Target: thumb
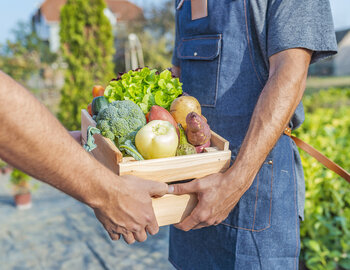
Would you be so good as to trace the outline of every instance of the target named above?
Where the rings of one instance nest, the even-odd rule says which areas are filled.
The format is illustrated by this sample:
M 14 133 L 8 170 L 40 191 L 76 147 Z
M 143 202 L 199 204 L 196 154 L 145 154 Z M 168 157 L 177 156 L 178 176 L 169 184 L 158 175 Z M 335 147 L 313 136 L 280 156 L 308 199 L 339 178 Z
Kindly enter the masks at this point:
M 197 180 L 192 180 L 192 181 L 185 183 L 179 184 L 169 185 L 168 193 L 171 194 L 180 195 L 185 194 L 194 193 L 198 192 L 197 184 Z
M 149 191 L 149 195 L 152 197 L 161 197 L 166 194 L 167 194 L 168 190 L 168 185 L 165 183 L 160 182 L 150 181 L 152 183 L 150 183 L 148 191 Z

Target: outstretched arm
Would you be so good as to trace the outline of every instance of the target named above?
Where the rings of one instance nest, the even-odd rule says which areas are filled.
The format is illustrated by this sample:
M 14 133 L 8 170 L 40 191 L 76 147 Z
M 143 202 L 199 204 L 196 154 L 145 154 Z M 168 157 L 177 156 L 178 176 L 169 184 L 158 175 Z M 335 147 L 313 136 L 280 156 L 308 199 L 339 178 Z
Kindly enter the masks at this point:
M 190 216 L 177 226 L 181 229 L 186 230 L 217 224 L 224 220 L 237 203 L 241 197 L 248 189 L 251 185 L 259 169 L 269 153 L 283 132 L 301 99 L 304 92 L 308 68 L 311 58 L 312 52 L 308 50 L 299 48 L 282 51 L 270 57 L 270 63 L 269 78 L 259 98 L 253 113 L 250 125 L 235 162 L 229 170 L 223 174 L 220 173 L 211 175 L 185 184 L 179 184 L 173 186 L 175 194 L 193 193 L 197 193 L 199 201 L 198 205 L 193 211 Z
M 143 180 L 135 177 L 119 177 L 105 167 L 89 155 L 69 134 L 56 118 L 25 89 L 5 74 L 0 71 L 0 117 L 1 121 L 0 134 L 0 158 L 29 174 L 49 184 L 93 208 L 97 217 L 113 239 L 117 240 L 121 233 L 129 244 L 136 240 L 143 241 L 147 238 L 146 230 L 153 234 L 157 233 L 158 229 L 151 203 L 151 196 L 157 195 L 161 196 L 167 192 L 167 184 Z

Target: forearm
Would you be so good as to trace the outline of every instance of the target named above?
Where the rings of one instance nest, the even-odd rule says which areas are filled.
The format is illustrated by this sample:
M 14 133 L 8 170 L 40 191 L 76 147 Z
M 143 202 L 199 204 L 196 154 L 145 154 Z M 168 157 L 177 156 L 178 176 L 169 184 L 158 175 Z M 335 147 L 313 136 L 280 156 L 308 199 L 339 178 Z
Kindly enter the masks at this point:
M 296 49 L 296 51 L 291 50 L 291 53 L 282 53 L 283 58 L 281 62 L 277 59 L 272 59 L 273 64 L 270 70 L 270 76 L 259 98 L 253 113 L 251 121 L 246 135 L 234 164 L 228 171 L 227 175 L 232 179 L 238 178 L 243 180 L 242 186 L 246 189 L 250 186 L 254 178 L 265 159 L 280 137 L 291 118 L 302 97 L 305 87 L 308 67 L 311 57 L 311 53 L 301 49 Z
M 82 148 L 69 134 L 65 129 L 47 109 L 41 104 L 24 88 L 3 73 L 0 73 L 0 117 L 1 121 L 0 140 L 0 157 L 29 174 L 59 189 L 77 199 L 92 206 L 99 203 L 97 193 L 104 193 L 99 182 L 111 173 L 89 155 Z M 92 192 L 96 192 L 94 197 Z

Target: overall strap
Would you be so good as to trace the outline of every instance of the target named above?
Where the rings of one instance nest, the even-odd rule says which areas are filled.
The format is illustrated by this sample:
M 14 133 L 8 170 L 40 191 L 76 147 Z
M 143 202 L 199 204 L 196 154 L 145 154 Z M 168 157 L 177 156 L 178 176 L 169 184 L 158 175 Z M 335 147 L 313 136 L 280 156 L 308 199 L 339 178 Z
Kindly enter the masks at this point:
M 326 167 L 334 172 L 346 180 L 350 183 L 350 175 L 347 171 L 331 160 L 314 148 L 300 139 L 296 137 L 291 134 L 291 130 L 288 126 L 283 133 L 287 135 L 295 142 L 297 146 L 306 152 L 317 160 L 321 163 Z

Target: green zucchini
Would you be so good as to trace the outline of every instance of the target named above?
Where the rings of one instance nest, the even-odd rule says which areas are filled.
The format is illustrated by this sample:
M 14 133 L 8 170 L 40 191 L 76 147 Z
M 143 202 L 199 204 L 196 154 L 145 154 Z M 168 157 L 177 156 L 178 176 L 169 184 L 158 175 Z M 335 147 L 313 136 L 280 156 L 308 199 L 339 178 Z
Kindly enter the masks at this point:
M 109 103 L 107 99 L 103 96 L 98 96 L 100 97 L 95 97 L 92 102 L 92 111 L 93 115 L 97 115 L 100 111 L 108 107 Z

